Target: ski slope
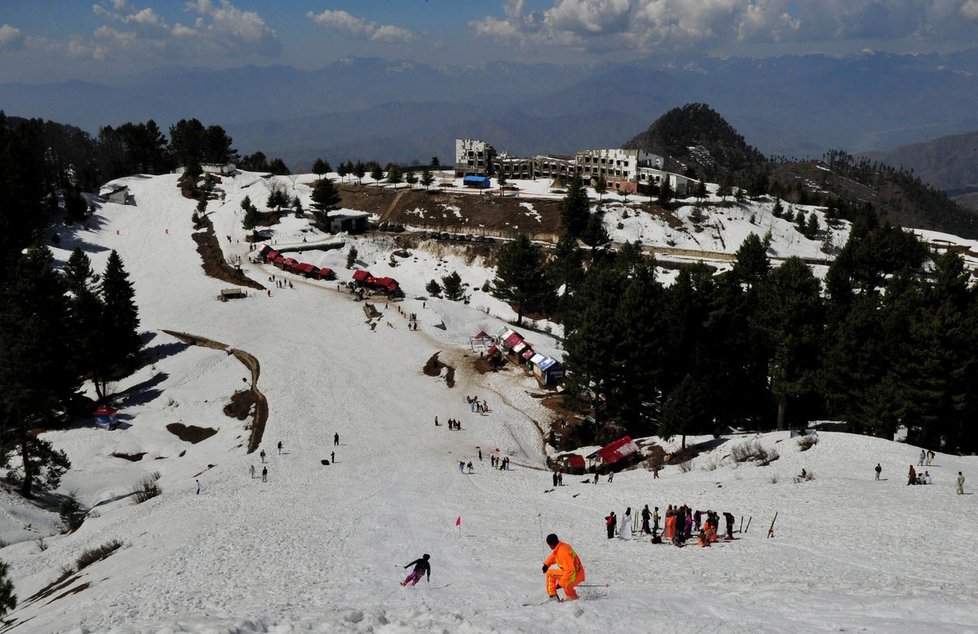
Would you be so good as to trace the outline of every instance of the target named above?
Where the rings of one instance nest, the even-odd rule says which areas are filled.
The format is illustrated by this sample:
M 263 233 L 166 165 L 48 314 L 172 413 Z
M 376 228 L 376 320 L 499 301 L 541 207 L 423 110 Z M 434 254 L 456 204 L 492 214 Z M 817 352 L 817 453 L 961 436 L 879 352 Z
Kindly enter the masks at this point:
M 224 201 L 212 201 L 208 209 L 227 256 L 241 256 L 247 273 L 272 291 L 225 303 L 214 299 L 227 283 L 205 277 L 190 234 L 194 202 L 180 196 L 174 175 L 126 178 L 136 205 L 102 204 L 94 223 L 63 238 L 57 257 L 63 261 L 76 244 L 88 249 L 98 271 L 112 248 L 119 252 L 133 280 L 152 362 L 114 388 L 138 387 L 122 405 L 128 428 L 102 432 L 87 421 L 45 437 L 68 452 L 73 465 L 59 488 L 97 511 L 72 535 L 57 535 L 57 520 L 3 491 L 0 535 L 19 603 L 11 632 L 595 632 L 613 626 L 627 632 L 677 628 L 731 632 L 840 631 L 973 632 L 978 621 L 978 574 L 974 566 L 976 497 L 954 495 L 953 474 L 978 479 L 978 458 L 937 455 L 933 486 L 906 487 L 904 475 L 920 449 L 879 439 L 828 432 L 806 453 L 784 432 L 755 437 L 782 456 L 768 467 L 732 463 L 727 454 L 746 437 L 731 437 L 694 460 L 689 473 L 667 466 L 656 481 L 647 470 L 626 471 L 595 485 L 565 474 L 564 486 L 552 491 L 540 430 L 548 419 L 535 382 L 512 370 L 482 376 L 472 369 L 468 338 L 482 328 L 492 333 L 513 316 L 507 307 L 477 289 L 492 272 L 450 251 L 414 254 L 389 269 L 389 243 L 353 238 L 366 269 L 398 278 L 408 295 L 402 303 L 373 302 L 383 315 L 372 330 L 360 304 L 334 283 L 308 281 L 248 261 L 239 201 L 247 194 L 259 205 L 268 194 L 255 175 L 244 173 L 223 181 Z M 606 539 L 603 517 L 672 503 L 753 518 L 738 540 L 705 549 Z M 248 455 L 246 423 L 225 416 L 221 409 L 251 376 L 236 358 L 218 350 L 183 345 L 161 329 L 192 333 L 249 352 L 262 364 L 258 387 L 269 401 L 263 448 L 267 454 L 268 483 L 249 477 L 249 466 L 262 467 L 257 453 Z M 576 547 L 591 583 L 577 603 L 523 606 L 546 598 L 540 566 L 547 553 L 543 537 L 552 531 Z M 82 570 L 70 585 L 41 600 L 28 601 L 84 551 L 115 539 L 125 544 L 111 556 Z M 473 290 L 471 304 L 420 299 L 426 280 L 458 270 Z M 403 589 L 404 563 L 431 553 L 432 581 Z M 165 429 L 173 422 L 219 429 L 217 434 L 198 444 L 185 443 Z M 137 482 L 156 471 L 163 494 L 137 506 L 127 496 Z M 276 227 L 276 241 L 322 238 L 298 219 Z M 345 250 L 310 253 L 304 260 L 331 267 L 346 281 Z M 420 370 L 435 352 L 455 370 L 455 387 Z M 537 332 L 523 331 L 534 348 L 559 355 L 558 341 Z M 490 450 L 511 458 L 509 472 L 489 469 Z M 468 411 L 467 394 L 489 401 L 488 416 Z M 411 331 L 398 308 L 418 315 L 419 331 Z M 294 289 L 278 289 L 267 280 L 272 275 L 293 281 Z M 816 475 L 812 482 L 793 482 L 802 467 Z M 474 474 L 459 474 L 458 461 L 474 461 Z M 299 178 L 294 192 L 308 197 L 308 178 Z M 137 463 L 111 455 L 146 452 Z M 462 431 L 447 431 L 447 418 L 460 419 Z M 772 540 L 764 537 L 775 512 L 779 513 Z M 875 463 L 882 463 L 884 481 L 873 481 Z

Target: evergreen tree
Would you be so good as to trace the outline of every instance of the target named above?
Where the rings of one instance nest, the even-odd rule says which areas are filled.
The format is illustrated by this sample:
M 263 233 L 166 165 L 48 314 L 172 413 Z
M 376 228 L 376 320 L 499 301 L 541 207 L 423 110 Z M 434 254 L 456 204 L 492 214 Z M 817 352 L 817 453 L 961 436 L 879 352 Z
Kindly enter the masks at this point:
M 766 249 L 757 235 L 751 232 L 736 252 L 736 259 L 732 272 L 739 282 L 743 283 L 749 288 L 755 287 L 765 279 L 770 269 L 770 262 L 766 253 Z
M 341 162 L 337 168 L 337 173 L 341 180 L 345 182 L 345 178 L 352 170 L 347 168 L 347 162 Z
M 604 212 L 599 210 L 589 216 L 585 232 L 580 236 L 583 242 L 592 247 L 597 247 L 610 241 L 610 237 L 607 232 L 604 226 Z
M 56 487 L 62 473 L 71 466 L 64 452 L 55 450 L 41 435 L 29 433 L 35 428 L 51 426 L 61 416 L 77 393 L 80 383 L 70 330 L 66 325 L 70 320 L 65 279 L 52 268 L 53 258 L 47 248 L 34 246 L 27 250 L 17 262 L 13 275 L 0 289 L 0 460 L 8 465 L 11 455 L 19 456 L 21 473 L 10 472 L 20 479 L 20 493 L 31 498 L 35 489 Z
M 99 368 L 95 381 L 101 384 L 102 394 L 105 394 L 107 380 L 127 375 L 135 368 L 142 346 L 138 332 L 139 322 L 138 311 L 134 299 L 134 289 L 120 257 L 114 249 L 110 254 L 102 278 L 102 293 L 104 308 L 102 323 L 102 349 L 104 353 L 103 366 Z
M 357 161 L 352 170 L 353 175 L 358 179 L 358 185 L 362 183 L 362 179 L 366 173 L 366 169 L 364 164 L 360 161 Z
M 782 217 L 784 213 L 784 207 L 782 202 L 780 198 L 775 198 L 775 202 L 772 208 L 772 215 L 778 218 Z
M 815 239 L 819 230 L 819 221 L 816 213 L 812 212 L 808 217 L 805 225 L 804 232 L 805 237 L 809 239 Z
M 465 298 L 464 293 L 464 289 L 461 278 L 457 272 L 454 271 L 447 276 L 442 277 L 442 287 L 444 291 L 446 299 L 453 301 L 461 301 Z
M 274 184 L 271 189 L 265 205 L 269 208 L 274 208 L 279 214 L 282 207 L 288 206 L 291 202 L 285 190 L 285 188 L 277 184 Z M 313 194 L 315 197 L 315 189 Z
M 772 352 L 769 374 L 771 391 L 777 402 L 777 428 L 783 431 L 787 422 L 787 408 L 790 401 L 815 391 L 818 369 L 820 344 L 823 322 L 823 309 L 818 280 L 800 258 L 792 257 L 770 273 L 760 288 L 760 306 L 754 323 L 763 333 Z
M 316 185 L 311 195 L 312 200 L 313 214 L 318 225 L 325 229 L 329 227 L 328 213 L 338 208 L 341 202 L 341 196 L 329 178 L 322 178 Z
M 667 178 L 663 178 L 660 185 L 659 190 L 658 198 L 657 200 L 660 205 L 665 206 L 672 200 L 674 193 Z
M 70 324 L 74 342 L 73 350 L 80 366 L 94 379 L 98 378 L 100 368 L 106 366 L 103 357 L 105 353 L 101 345 L 103 336 L 101 332 L 105 307 L 101 297 L 100 278 L 92 271 L 90 259 L 80 248 L 75 248 L 63 271 L 69 294 L 69 304 Z M 105 402 L 104 384 L 98 380 L 93 380 L 97 397 L 100 401 Z
M 398 184 L 403 181 L 401 167 L 393 163 L 388 165 L 386 178 L 388 183 L 393 184 L 396 190 Z
M 12 582 L 8 576 L 9 566 L 4 562 L 0 561 L 0 617 L 4 616 L 16 608 L 17 602 Z
M 603 198 L 603 194 L 607 192 L 607 182 L 604 176 L 599 176 L 595 182 L 594 188 L 596 193 L 599 195 L 599 202 L 601 202 Z
M 428 169 L 423 169 L 420 179 L 421 184 L 425 187 L 426 191 L 430 186 L 434 180 L 431 173 Z
M 270 163 L 269 170 L 272 174 L 277 175 L 290 175 L 291 171 L 281 158 L 274 158 Z
M 570 301 L 584 279 L 583 256 L 574 239 L 566 234 L 560 237 L 553 253 L 553 257 L 548 266 L 547 272 L 551 280 L 552 287 L 556 289 L 563 286 L 563 292 L 561 298 L 562 312 L 566 312 Z
M 379 183 L 384 176 L 382 168 L 378 165 L 374 165 L 370 172 L 371 178 L 376 182 L 374 183 Z
M 263 152 L 258 151 L 253 154 L 244 156 L 240 162 L 241 168 L 249 171 L 262 172 L 270 172 L 270 166 L 267 157 Z
M 332 171 L 331 167 L 328 162 L 321 158 L 317 157 L 312 166 L 312 171 L 322 179 L 328 172 Z
M 560 205 L 560 216 L 561 224 L 567 234 L 574 238 L 581 237 L 587 229 L 590 216 L 588 197 L 579 175 L 575 175 L 568 188 L 565 196 Z
M 358 251 L 355 247 L 351 246 L 348 252 L 346 260 L 346 269 L 352 269 L 352 268 L 356 262 L 358 255 Z
M 297 195 L 293 197 L 291 205 L 294 211 L 295 217 L 300 218 L 304 217 L 304 209 L 300 199 Z
M 720 179 L 718 186 L 717 194 L 724 200 L 733 193 L 733 178 L 728 174 L 724 174 Z
M 527 310 L 545 310 L 550 306 L 554 293 L 553 287 L 545 275 L 543 264 L 544 256 L 540 248 L 530 242 L 526 236 L 521 234 L 514 240 L 503 246 L 499 253 L 497 269 L 492 291 L 493 296 L 515 306 L 517 314 L 517 325 L 522 324 L 522 319 Z
M 686 436 L 690 434 L 700 434 L 709 430 L 709 416 L 703 405 L 707 400 L 708 391 L 707 387 L 687 374 L 669 393 L 664 403 L 659 421 L 658 435 L 668 439 L 676 435 L 682 436 L 681 447 L 684 452 L 686 446 Z
M 701 180 L 697 184 L 695 190 L 695 197 L 701 200 L 707 197 L 708 191 L 705 182 Z
M 439 297 L 442 291 L 441 287 L 436 280 L 432 279 L 426 286 L 426 292 L 433 297 Z

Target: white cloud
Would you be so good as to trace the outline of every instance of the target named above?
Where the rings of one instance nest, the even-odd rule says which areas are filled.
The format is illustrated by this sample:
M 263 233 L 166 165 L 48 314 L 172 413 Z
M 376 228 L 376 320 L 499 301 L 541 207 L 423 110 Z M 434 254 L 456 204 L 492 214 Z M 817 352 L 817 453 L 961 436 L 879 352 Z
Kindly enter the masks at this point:
M 415 35 L 409 30 L 393 25 L 379 25 L 374 22 L 367 21 L 342 10 L 325 10 L 317 15 L 311 11 L 306 13 L 306 17 L 321 27 L 343 32 L 353 37 L 383 42 L 404 42 L 416 39 Z
M 93 13 L 108 22 L 118 24 L 121 28 L 105 24 L 96 29 L 94 36 L 102 48 L 100 53 L 103 57 L 111 50 L 125 50 L 125 55 L 141 55 L 147 57 L 171 57 L 197 53 L 277 55 L 282 47 L 275 31 L 254 11 L 243 11 L 227 0 L 195 0 L 184 3 L 185 12 L 196 14 L 190 26 L 178 22 L 171 25 L 151 7 L 136 8 L 129 0 L 110 0 L 92 7 Z M 76 43 L 75 50 L 81 50 L 84 44 Z
M 15 50 L 23 48 L 25 39 L 20 30 L 8 24 L 3 24 L 0 28 L 0 52 L 5 51 Z
M 666 50 L 707 50 L 738 42 L 809 42 L 872 39 L 897 39 L 938 40 L 952 36 L 971 42 L 978 33 L 974 28 L 961 28 L 961 17 L 978 23 L 978 0 L 697 0 L 554 0 L 548 9 L 526 13 L 524 0 L 505 0 L 502 19 L 490 16 L 469 23 L 470 30 L 478 36 L 524 44 L 563 46 L 592 51 L 626 49 L 643 53 Z

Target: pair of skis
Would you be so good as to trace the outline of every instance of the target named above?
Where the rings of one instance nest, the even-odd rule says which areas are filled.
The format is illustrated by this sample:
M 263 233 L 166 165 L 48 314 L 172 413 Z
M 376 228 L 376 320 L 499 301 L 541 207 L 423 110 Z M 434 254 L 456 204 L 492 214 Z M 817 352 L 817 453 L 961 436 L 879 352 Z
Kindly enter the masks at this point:
M 525 602 L 521 605 L 525 606 L 541 606 L 546 605 L 549 603 L 562 603 L 567 602 L 567 600 L 558 598 L 556 602 L 550 597 L 541 602 Z M 577 588 L 609 588 L 609 583 L 598 583 L 596 584 L 580 584 L 573 587 Z

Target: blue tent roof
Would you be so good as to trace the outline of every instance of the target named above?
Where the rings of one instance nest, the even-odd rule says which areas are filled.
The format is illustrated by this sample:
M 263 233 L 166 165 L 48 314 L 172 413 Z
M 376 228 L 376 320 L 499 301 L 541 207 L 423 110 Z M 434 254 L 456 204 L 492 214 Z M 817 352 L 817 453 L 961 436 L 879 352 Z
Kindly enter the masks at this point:
M 477 176 L 471 175 L 463 177 L 463 183 L 467 185 L 474 184 L 486 187 L 490 186 L 490 178 L 483 176 Z

